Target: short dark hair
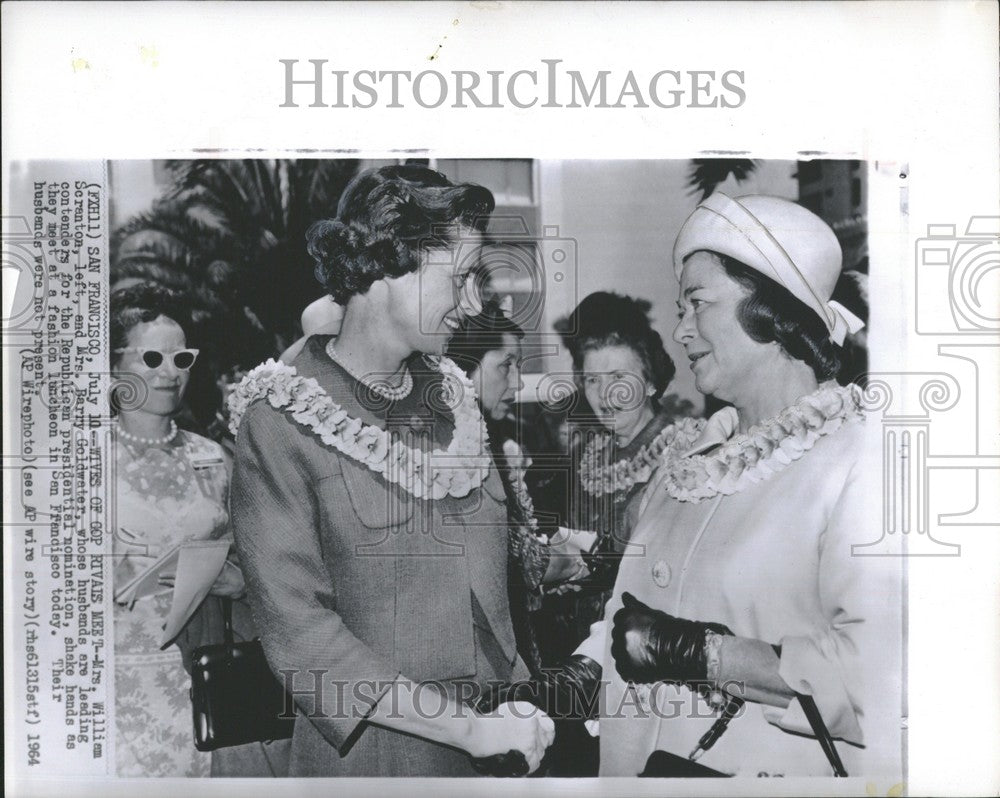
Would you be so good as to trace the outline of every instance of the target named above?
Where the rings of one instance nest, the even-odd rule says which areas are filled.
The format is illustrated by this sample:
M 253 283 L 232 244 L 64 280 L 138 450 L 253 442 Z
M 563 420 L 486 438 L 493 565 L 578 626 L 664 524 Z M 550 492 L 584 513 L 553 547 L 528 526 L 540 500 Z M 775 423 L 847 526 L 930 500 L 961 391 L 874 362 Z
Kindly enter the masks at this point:
M 558 320 L 555 325 L 571 355 L 575 372 L 579 375 L 582 371 L 584 357 L 587 352 L 609 346 L 625 346 L 632 350 L 642 362 L 645 380 L 654 387 L 653 402 L 658 401 L 675 375 L 676 367 L 666 350 L 661 336 L 652 326 L 649 314 L 652 306 L 649 301 L 600 290 L 585 297 L 568 317 Z
M 840 350 L 829 337 L 829 332 L 824 322 L 815 312 L 778 283 L 758 271 L 736 259 L 710 250 L 703 250 L 718 260 L 728 276 L 750 292 L 737 306 L 737 319 L 748 336 L 759 343 L 777 343 L 790 358 L 805 362 L 813 371 L 820 383 L 835 378 L 840 368 Z
M 183 295 L 152 283 L 143 283 L 114 291 L 110 297 L 110 338 L 111 362 L 114 366 L 120 359 L 120 355 L 115 354 L 113 350 L 127 348 L 129 331 L 140 323 L 151 322 L 162 316 L 171 320 L 178 324 L 184 332 L 188 345 L 191 346 L 192 326 L 190 315 L 190 309 Z
M 386 277 L 397 277 L 418 269 L 420 265 L 420 248 L 430 246 L 448 246 L 454 234 L 440 228 L 458 222 L 483 232 L 495 205 L 492 193 L 482 186 L 470 183 L 453 184 L 442 174 L 423 165 L 406 164 L 373 168 L 360 173 L 346 188 L 338 204 L 337 218 L 316 221 L 306 231 L 308 252 L 316 260 L 315 275 L 335 301 L 344 305 L 354 294 L 364 294 L 373 283 Z
M 450 339 L 446 353 L 468 376 L 480 366 L 484 357 L 488 352 L 501 349 L 504 343 L 503 338 L 504 334 L 510 334 L 520 341 L 524 336 L 524 330 L 506 316 L 496 301 L 492 299 L 485 302 L 482 310 L 478 315 L 466 318 Z

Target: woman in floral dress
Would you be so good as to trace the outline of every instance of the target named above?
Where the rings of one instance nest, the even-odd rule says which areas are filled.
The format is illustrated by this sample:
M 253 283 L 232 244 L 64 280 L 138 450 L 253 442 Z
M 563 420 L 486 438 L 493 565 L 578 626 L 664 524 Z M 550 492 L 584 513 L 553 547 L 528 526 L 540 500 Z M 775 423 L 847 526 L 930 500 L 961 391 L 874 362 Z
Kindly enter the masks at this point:
M 157 560 L 161 554 L 181 540 L 219 538 L 227 533 L 228 474 L 222 448 L 212 441 L 178 428 L 172 417 L 178 412 L 198 350 L 188 349 L 185 331 L 187 314 L 177 296 L 161 288 L 141 285 L 116 291 L 111 298 L 111 328 L 112 364 L 117 376 L 116 483 L 117 526 L 113 542 L 116 590 Z M 171 604 L 172 588 L 165 583 L 156 593 L 140 598 L 130 606 L 115 604 L 116 770 L 120 776 L 208 776 L 212 757 L 195 749 L 189 693 L 190 683 L 178 645 L 161 651 L 160 640 Z M 236 597 L 243 593 L 243 579 L 238 568 L 227 562 L 212 589 L 213 596 Z M 192 629 L 190 623 L 176 642 L 181 644 Z

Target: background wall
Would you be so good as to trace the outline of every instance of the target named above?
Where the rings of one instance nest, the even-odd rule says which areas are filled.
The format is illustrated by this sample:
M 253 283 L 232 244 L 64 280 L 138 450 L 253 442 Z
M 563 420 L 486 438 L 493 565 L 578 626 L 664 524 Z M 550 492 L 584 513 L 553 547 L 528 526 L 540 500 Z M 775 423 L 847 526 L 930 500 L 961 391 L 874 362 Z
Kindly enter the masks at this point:
M 690 187 L 691 160 L 581 160 L 479 159 L 471 160 L 429 159 L 425 162 L 456 180 L 478 181 L 492 190 L 497 198 L 497 217 L 506 215 L 523 219 L 527 233 L 570 240 L 576 259 L 564 269 L 569 279 L 556 282 L 550 276 L 555 264 L 546 261 L 546 245 L 540 245 L 546 298 L 537 329 L 551 334 L 553 321 L 571 312 L 577 302 L 593 291 L 610 290 L 650 300 L 655 325 L 677 365 L 677 376 L 668 391 L 692 402 L 700 412 L 704 399 L 695 389 L 684 351 L 670 337 L 676 320 L 676 285 L 671 262 L 672 246 L 681 225 L 700 199 L 700 193 Z M 167 189 L 171 180 L 162 162 L 143 160 L 110 161 L 112 225 L 117 226 L 148 210 Z M 759 161 L 756 170 L 739 183 L 731 176 L 717 188 L 731 195 L 765 193 L 799 200 L 798 162 L 792 161 Z M 545 359 L 526 368 L 524 399 L 534 400 L 541 372 L 570 371 L 569 355 L 550 344 Z M 358 169 L 396 162 L 390 160 L 361 160 Z M 834 183 L 850 189 L 849 175 Z
M 110 181 L 112 189 L 110 199 L 111 229 L 122 224 L 134 215 L 149 211 L 154 201 L 160 197 L 164 187 L 160 179 L 161 171 L 156 168 L 154 160 L 116 160 L 108 163 Z
M 704 398 L 696 391 L 683 349 L 671 337 L 676 320 L 677 285 L 672 268 L 672 245 L 681 226 L 701 197 L 688 187 L 689 160 L 638 161 L 634 160 L 609 161 L 567 160 L 539 162 L 539 200 L 542 224 L 558 226 L 560 236 L 575 239 L 578 261 L 575 289 L 565 280 L 561 290 L 550 282 L 545 308 L 548 324 L 572 310 L 575 302 L 596 290 L 611 290 L 650 300 L 654 322 L 678 368 L 674 382 L 668 390 L 693 402 L 700 410 Z M 798 200 L 795 161 L 765 161 L 741 184 L 730 178 L 718 188 L 731 196 L 756 193 L 765 193 Z M 570 358 L 564 353 L 551 361 L 551 369 L 570 370 Z

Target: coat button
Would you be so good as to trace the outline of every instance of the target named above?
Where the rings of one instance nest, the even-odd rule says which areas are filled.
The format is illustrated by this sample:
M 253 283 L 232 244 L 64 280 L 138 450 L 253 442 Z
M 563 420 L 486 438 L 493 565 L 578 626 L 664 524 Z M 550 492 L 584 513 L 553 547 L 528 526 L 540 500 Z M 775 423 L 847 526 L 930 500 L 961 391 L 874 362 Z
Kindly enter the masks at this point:
M 661 588 L 665 588 L 670 584 L 672 573 L 670 566 L 665 560 L 659 560 L 652 566 L 652 577 L 657 586 Z

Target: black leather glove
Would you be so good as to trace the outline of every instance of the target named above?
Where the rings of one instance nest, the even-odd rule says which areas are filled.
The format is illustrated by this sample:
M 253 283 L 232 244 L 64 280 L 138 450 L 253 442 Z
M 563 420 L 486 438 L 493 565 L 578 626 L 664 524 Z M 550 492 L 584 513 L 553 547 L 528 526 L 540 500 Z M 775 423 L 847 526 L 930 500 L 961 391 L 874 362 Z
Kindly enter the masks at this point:
M 574 655 L 561 662 L 557 668 L 544 669 L 541 684 L 543 689 L 541 709 L 554 719 L 571 719 L 578 720 L 591 719 L 598 716 L 602 666 L 592 658 L 582 655 Z
M 706 633 L 713 632 L 722 635 L 733 635 L 725 625 L 680 619 L 649 607 L 627 592 L 622 595 L 623 607 L 614 614 L 611 651 L 619 675 L 625 680 L 640 683 L 663 681 L 680 683 L 699 682 L 703 684 L 707 681 L 705 647 Z
M 581 655 L 573 655 L 555 667 L 543 669 L 541 679 L 524 681 L 502 686 L 484 694 L 476 704 L 477 711 L 484 715 L 492 712 L 503 703 L 510 701 L 525 701 L 538 707 L 553 719 L 589 719 L 597 716 L 599 709 L 599 693 L 602 669 L 600 664 L 591 658 Z

